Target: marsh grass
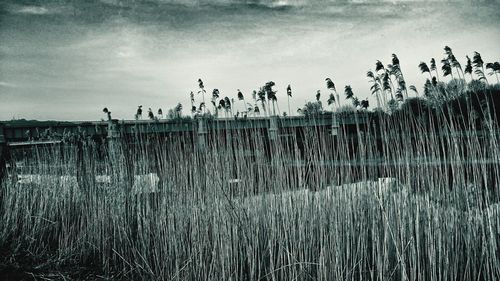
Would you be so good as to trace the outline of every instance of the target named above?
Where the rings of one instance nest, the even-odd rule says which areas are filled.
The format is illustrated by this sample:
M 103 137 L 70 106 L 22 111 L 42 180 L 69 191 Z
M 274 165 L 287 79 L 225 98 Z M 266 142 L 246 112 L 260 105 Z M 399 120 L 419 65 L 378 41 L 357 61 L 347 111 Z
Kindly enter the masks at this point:
M 481 130 L 477 129 L 471 110 L 464 112 L 470 118 L 454 117 L 442 110 L 433 115 L 421 110 L 371 119 L 369 125 L 356 124 L 354 134 L 344 127 L 336 137 L 315 124 L 315 116 L 304 118 L 311 126 L 300 129 L 286 129 L 278 139 L 270 139 L 267 133 L 256 128 L 237 130 L 223 120 L 217 121 L 218 130 L 208 130 L 205 148 L 200 149 L 195 146 L 196 135 L 184 134 L 170 136 L 139 133 L 125 141 L 108 140 L 108 145 L 101 146 L 89 141 L 79 146 L 70 144 L 34 149 L 24 160 L 23 174 L 36 175 L 36 180 L 20 183 L 11 179 L 2 183 L 0 242 L 3 253 L 3 263 L 19 263 L 24 260 L 54 271 L 77 265 L 110 277 L 121 279 L 135 278 L 170 280 L 500 280 L 499 254 L 500 212 L 498 188 L 500 173 L 499 131 L 493 114 L 484 114 Z M 157 192 L 133 191 L 134 175 L 157 173 L 159 180 Z M 358 112 L 356 118 L 367 117 L 368 113 Z M 487 113 L 495 110 L 487 105 L 483 108 Z M 96 180 L 97 175 L 108 180 Z

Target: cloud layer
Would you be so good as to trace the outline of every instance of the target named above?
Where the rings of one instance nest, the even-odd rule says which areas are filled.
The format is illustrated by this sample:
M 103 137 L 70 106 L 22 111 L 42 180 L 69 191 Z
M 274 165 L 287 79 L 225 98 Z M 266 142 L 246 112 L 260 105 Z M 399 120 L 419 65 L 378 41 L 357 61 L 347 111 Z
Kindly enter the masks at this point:
M 387 63 L 392 53 L 398 53 L 408 83 L 421 87 L 425 78 L 419 74 L 417 66 L 420 61 L 428 61 L 431 57 L 442 58 L 444 45 L 450 45 L 461 61 L 475 50 L 480 51 L 487 61 L 500 59 L 500 54 L 497 47 L 500 43 L 500 6 L 496 4 L 474 5 L 457 5 L 448 3 L 418 4 L 401 1 L 396 3 L 358 4 L 347 3 L 333 4 L 329 1 L 317 1 L 306 5 L 304 1 L 220 1 L 207 5 L 208 1 L 191 1 L 188 5 L 183 1 L 95 1 L 44 1 L 42 6 L 28 3 L 21 6 L 17 1 L 6 2 L 0 5 L 2 20 L 0 27 L 0 120 L 20 115 L 28 118 L 47 119 L 93 120 L 100 119 L 102 106 L 110 107 L 115 118 L 132 118 L 138 103 L 147 107 L 167 109 L 180 102 L 189 107 L 189 92 L 196 89 L 198 78 L 202 78 L 208 88 L 219 88 L 223 96 L 235 97 L 237 88 L 249 96 L 252 91 L 271 79 L 277 83 L 279 99 L 288 83 L 294 88 L 293 111 L 307 100 L 312 100 L 318 88 L 326 94 L 324 80 L 327 76 L 333 78 L 339 89 L 349 83 L 360 98 L 370 97 L 369 88 L 365 75 L 377 59 Z M 287 109 L 284 97 L 280 106 Z

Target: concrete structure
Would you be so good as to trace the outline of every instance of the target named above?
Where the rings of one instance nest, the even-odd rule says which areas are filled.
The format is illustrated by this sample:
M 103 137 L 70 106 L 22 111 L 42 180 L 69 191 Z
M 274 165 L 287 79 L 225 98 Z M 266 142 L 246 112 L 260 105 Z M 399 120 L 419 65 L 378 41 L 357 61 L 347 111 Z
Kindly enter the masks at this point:
M 197 141 L 202 143 L 208 132 L 227 131 L 246 129 L 259 129 L 267 131 L 270 139 L 276 139 L 281 132 L 287 129 L 306 127 L 329 127 L 333 129 L 343 126 L 356 124 L 355 117 L 333 117 L 329 114 L 312 117 L 266 117 L 230 119 L 225 118 L 211 119 L 203 118 L 153 121 L 149 120 L 118 120 L 114 119 L 109 121 L 84 122 L 28 121 L 10 122 L 6 123 L 2 131 L 6 142 L 11 144 L 36 140 L 44 140 L 49 134 L 51 140 L 60 140 L 67 136 L 74 134 L 80 134 L 86 136 L 111 140 L 120 137 L 139 133 L 146 134 L 189 133 L 197 134 Z M 367 124 L 367 120 L 358 116 L 358 122 Z
M 108 121 L 107 122 L 107 131 L 106 136 L 108 139 L 109 140 L 115 140 L 120 138 L 120 129 L 119 120 L 115 119 L 113 119 Z
M 1 122 L 0 125 L 0 185 L 3 180 L 5 175 L 6 175 L 6 163 L 7 155 L 8 151 L 7 150 L 8 148 L 6 139 L 4 133 L 4 126 Z
M 121 149 L 121 144 L 120 140 L 121 136 L 119 121 L 115 119 L 112 119 L 107 121 L 108 125 L 107 130 L 107 136 L 106 136 L 109 154 L 112 159 L 113 157 L 112 163 L 119 163 L 119 158 L 115 158 L 119 155 L 120 155 Z
M 5 128 L 4 124 L 0 123 L 0 149 L 4 144 L 5 146 L 7 142 L 4 134 L 4 126 Z
M 206 124 L 206 120 L 202 118 L 198 118 L 197 121 L 198 126 L 196 131 L 197 137 L 197 147 L 200 149 L 204 149 L 206 145 L 206 141 L 208 130 L 207 132 Z
M 333 136 L 338 136 L 339 130 L 339 124 L 337 118 L 337 116 L 333 115 L 332 117 L 331 134 Z
M 268 135 L 269 139 L 273 141 L 277 140 L 279 137 L 278 121 L 278 117 L 271 117 L 269 120 L 269 124 Z

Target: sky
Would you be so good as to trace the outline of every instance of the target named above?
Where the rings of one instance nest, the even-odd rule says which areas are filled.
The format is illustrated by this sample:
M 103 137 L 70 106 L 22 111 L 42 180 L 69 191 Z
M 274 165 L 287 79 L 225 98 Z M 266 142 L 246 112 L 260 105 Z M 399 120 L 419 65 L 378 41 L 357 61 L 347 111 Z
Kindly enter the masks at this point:
M 500 4 L 499 0 L 479 3 L 439 1 L 331 1 L 327 0 L 253 1 L 231 0 L 206 1 L 156 0 L 143 1 L 93 0 L 86 1 L 68 0 L 22 1 L 5 0 L 0 3 L 0 120 L 25 118 L 43 120 L 98 120 L 105 118 L 101 108 L 108 107 L 115 119 L 133 119 L 137 106 L 167 111 L 179 102 L 184 105 L 184 114 L 189 114 L 190 102 L 189 93 L 197 90 L 199 77 L 203 80 L 209 96 L 213 88 L 218 88 L 223 96 L 235 98 L 239 88 L 250 102 L 251 93 L 269 81 L 275 81 L 280 110 L 287 111 L 286 85 L 291 84 L 293 95 L 290 104 L 292 114 L 307 101 L 314 100 L 317 89 L 321 91 L 325 105 L 328 93 L 324 78 L 331 77 L 339 91 L 349 84 L 359 99 L 369 98 L 372 106 L 376 104 L 365 72 L 373 68 L 377 59 L 388 65 L 393 53 L 397 54 L 408 85 L 415 85 L 421 92 L 426 76 L 419 73 L 418 64 L 433 57 L 438 61 L 444 57 L 444 46 L 449 45 L 463 66 L 467 55 L 472 56 L 474 51 L 480 52 L 485 62 L 500 61 Z M 196 95 L 196 103 L 202 100 L 201 95 Z M 350 103 L 342 97 L 341 104 Z M 238 102 L 235 109 L 243 109 Z

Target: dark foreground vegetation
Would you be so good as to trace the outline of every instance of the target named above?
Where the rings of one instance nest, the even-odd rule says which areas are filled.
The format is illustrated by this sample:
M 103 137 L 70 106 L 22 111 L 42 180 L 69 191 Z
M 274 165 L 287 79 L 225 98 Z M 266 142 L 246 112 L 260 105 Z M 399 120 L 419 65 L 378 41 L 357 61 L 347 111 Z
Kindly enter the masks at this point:
M 300 132 L 294 130 L 273 139 L 259 130 L 208 132 L 206 145 L 201 150 L 190 136 L 168 138 L 138 134 L 133 142 L 114 140 L 104 143 L 82 140 L 58 146 L 36 147 L 21 159 L 14 159 L 1 188 L 0 215 L 0 269 L 4 278 L 87 279 L 111 278 L 116 279 L 181 280 L 500 280 L 500 192 L 500 133 L 498 125 L 499 86 L 475 80 L 468 83 L 456 79 L 449 83 L 430 85 L 425 99 L 407 99 L 391 111 L 390 106 L 372 113 L 365 110 L 348 112 L 358 118 L 369 116 L 369 125 L 359 123 L 354 135 L 341 127 L 336 135 L 313 126 Z M 16 160 L 23 161 L 14 170 Z

